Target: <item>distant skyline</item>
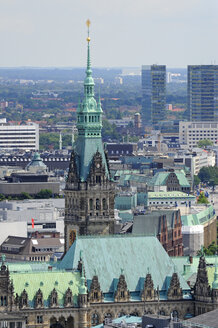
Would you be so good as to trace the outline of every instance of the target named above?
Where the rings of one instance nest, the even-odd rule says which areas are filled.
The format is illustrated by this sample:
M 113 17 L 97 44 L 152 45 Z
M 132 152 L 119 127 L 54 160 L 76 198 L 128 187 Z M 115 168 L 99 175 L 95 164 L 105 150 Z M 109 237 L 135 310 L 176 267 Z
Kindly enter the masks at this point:
M 0 67 L 18 67 L 22 66 L 41 67 L 84 67 L 86 63 L 86 38 L 87 28 L 85 23 L 88 17 L 91 21 L 90 31 L 91 41 L 91 58 L 93 67 L 137 67 L 148 64 L 163 64 L 174 68 L 185 67 L 192 64 L 218 64 L 218 43 L 216 39 L 218 28 L 218 0 L 185 0 L 181 1 L 175 0 L 94 0 L 90 1 L 86 0 L 0 0 Z

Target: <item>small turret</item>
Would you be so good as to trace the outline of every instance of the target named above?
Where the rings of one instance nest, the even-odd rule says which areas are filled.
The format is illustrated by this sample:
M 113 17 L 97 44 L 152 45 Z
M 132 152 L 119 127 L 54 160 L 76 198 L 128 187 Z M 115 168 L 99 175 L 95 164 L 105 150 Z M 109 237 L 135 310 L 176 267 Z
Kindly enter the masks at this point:
M 87 328 L 88 326 L 88 310 L 89 306 L 88 297 L 88 290 L 87 290 L 85 274 L 84 265 L 82 255 L 82 251 L 80 251 L 80 257 L 81 275 L 79 289 L 78 301 L 79 309 L 79 328 Z
M 81 262 L 82 266 L 81 271 L 81 275 L 79 289 L 79 306 L 83 308 L 83 307 L 87 307 L 88 301 L 88 292 L 86 284 L 86 280 L 84 272 L 84 266 L 82 256 L 81 258 Z
M 195 300 L 202 301 L 206 300 L 210 301 L 211 299 L 211 291 L 210 286 L 208 281 L 208 277 L 207 270 L 206 261 L 203 253 L 203 251 L 201 256 L 200 256 L 198 268 L 197 277 L 196 282 L 194 288 L 194 296 Z
M 85 280 L 86 280 L 84 276 L 82 276 L 80 280 L 79 293 L 81 295 L 87 295 L 87 288 L 85 284 Z

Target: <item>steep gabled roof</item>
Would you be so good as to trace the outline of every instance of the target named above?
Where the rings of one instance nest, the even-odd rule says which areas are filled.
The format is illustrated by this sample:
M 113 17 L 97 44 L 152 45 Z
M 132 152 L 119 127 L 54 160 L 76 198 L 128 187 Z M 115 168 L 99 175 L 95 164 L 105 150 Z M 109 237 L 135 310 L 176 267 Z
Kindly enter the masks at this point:
M 167 290 L 170 282 L 171 277 L 174 271 L 174 264 L 156 237 L 134 236 L 96 236 L 78 237 L 65 256 L 59 265 L 60 269 L 65 269 L 70 270 L 77 267 L 78 262 L 80 258 L 80 252 L 82 251 L 82 258 L 84 262 L 85 273 L 89 284 L 95 274 L 98 277 L 101 288 L 104 293 L 113 292 L 122 270 L 123 270 L 129 291 L 141 291 L 143 287 L 143 283 L 148 269 L 152 276 L 155 289 L 159 285 L 160 290 Z M 189 290 L 188 286 L 180 274 L 180 281 L 182 289 Z

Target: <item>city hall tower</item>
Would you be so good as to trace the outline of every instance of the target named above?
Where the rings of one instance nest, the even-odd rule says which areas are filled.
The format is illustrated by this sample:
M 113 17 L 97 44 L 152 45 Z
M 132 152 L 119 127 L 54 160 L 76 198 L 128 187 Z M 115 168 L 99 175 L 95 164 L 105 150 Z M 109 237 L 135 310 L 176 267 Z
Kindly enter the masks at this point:
M 71 156 L 69 171 L 66 182 L 65 193 L 65 253 L 74 241 L 77 235 L 110 234 L 114 232 L 114 184 L 111 178 L 106 154 L 103 146 L 101 137 L 102 123 L 102 112 L 100 96 L 97 103 L 94 97 L 94 81 L 92 75 L 90 56 L 90 44 L 89 29 L 90 21 L 87 21 L 88 30 L 87 45 L 87 62 L 86 77 L 84 83 L 84 98 L 82 102 L 78 104 L 77 113 L 77 122 L 78 136 L 75 142 Z

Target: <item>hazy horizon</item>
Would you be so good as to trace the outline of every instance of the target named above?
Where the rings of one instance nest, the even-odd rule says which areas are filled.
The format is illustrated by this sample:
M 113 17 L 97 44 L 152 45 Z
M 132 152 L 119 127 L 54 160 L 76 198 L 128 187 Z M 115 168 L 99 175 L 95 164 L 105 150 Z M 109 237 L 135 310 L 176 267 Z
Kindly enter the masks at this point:
M 138 0 L 134 1 L 128 0 L 89 0 L 0 0 L 0 40 L 1 44 L 0 61 L 0 67 L 14 68 L 25 67 L 75 67 L 85 67 L 86 61 L 86 44 L 87 28 L 85 23 L 88 17 L 91 21 L 90 34 L 91 59 L 93 67 L 115 67 L 139 67 L 146 64 L 163 64 L 170 68 L 185 68 L 189 65 L 196 64 L 210 64 L 218 61 L 218 44 L 215 39 L 218 23 L 217 17 L 218 9 L 218 0 L 184 0 L 179 2 L 174 0 Z

